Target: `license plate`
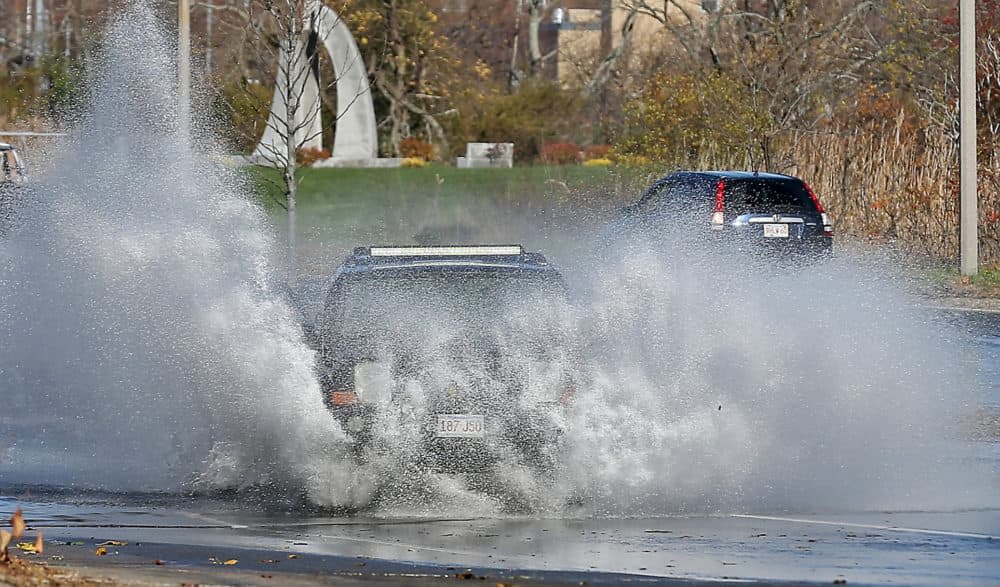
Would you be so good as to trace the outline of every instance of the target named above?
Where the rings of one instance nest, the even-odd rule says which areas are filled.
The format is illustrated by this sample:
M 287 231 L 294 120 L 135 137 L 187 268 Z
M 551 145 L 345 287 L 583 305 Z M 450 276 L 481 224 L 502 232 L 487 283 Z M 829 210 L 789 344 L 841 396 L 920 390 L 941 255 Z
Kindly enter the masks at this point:
M 789 235 L 789 231 L 788 224 L 778 224 L 768 223 L 763 225 L 763 236 L 766 238 L 787 238 Z
M 440 438 L 483 438 L 485 435 L 485 427 L 484 416 L 480 415 L 456 414 L 438 414 L 437 419 L 436 436 Z

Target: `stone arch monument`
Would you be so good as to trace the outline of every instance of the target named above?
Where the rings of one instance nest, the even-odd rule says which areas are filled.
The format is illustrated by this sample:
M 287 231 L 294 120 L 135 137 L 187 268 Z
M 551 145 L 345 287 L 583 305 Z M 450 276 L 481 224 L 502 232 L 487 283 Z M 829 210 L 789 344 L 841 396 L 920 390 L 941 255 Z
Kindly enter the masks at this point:
M 318 0 L 309 0 L 308 15 L 299 52 L 293 63 L 295 85 L 301 85 L 292 93 L 302 97 L 295 113 L 295 144 L 305 148 L 322 148 L 322 122 L 320 112 L 318 50 L 321 42 L 331 59 L 336 78 L 337 98 L 337 114 L 335 138 L 331 153 L 333 161 L 363 165 L 376 159 L 378 147 L 374 109 L 365 64 L 351 33 L 337 13 Z M 278 131 L 287 117 L 286 95 L 281 88 L 288 88 L 285 73 L 279 67 L 271 110 L 266 128 L 252 156 L 257 162 L 273 161 L 276 155 L 284 156 L 287 149 L 285 140 Z M 283 61 L 288 57 L 283 47 L 278 58 Z

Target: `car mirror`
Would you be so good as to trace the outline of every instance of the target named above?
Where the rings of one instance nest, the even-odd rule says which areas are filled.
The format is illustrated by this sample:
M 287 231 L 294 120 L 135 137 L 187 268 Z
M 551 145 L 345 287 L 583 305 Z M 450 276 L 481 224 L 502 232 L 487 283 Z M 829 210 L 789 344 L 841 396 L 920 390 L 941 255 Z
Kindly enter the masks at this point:
M 367 361 L 356 364 L 354 371 L 355 392 L 362 401 L 378 405 L 385 405 L 391 400 L 393 383 L 393 376 L 391 364 L 381 362 Z

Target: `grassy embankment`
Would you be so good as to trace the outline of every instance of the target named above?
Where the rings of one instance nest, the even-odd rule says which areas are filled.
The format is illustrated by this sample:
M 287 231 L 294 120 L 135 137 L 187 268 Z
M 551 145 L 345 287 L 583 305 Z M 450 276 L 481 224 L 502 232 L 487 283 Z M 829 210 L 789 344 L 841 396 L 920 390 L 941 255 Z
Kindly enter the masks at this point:
M 593 226 L 610 217 L 615 210 L 634 199 L 646 180 L 616 168 L 571 166 L 518 167 L 511 169 L 458 169 L 447 166 L 432 166 L 424 168 L 386 169 L 352 169 L 310 168 L 300 171 L 297 236 L 303 272 L 324 272 L 354 246 L 384 243 L 522 243 L 532 249 L 555 252 L 571 247 L 580 227 Z M 276 171 L 256 168 L 249 171 L 261 187 L 259 196 L 279 232 L 286 230 L 286 215 L 273 197 L 280 195 L 280 175 Z
M 297 233 L 304 272 L 327 273 L 353 246 L 378 243 L 489 242 L 516 242 L 557 255 L 572 249 L 580 230 L 595 229 L 621 206 L 632 201 L 654 175 L 626 171 L 619 167 L 545 166 L 464 170 L 444 165 L 410 169 L 303 169 L 300 173 L 298 228 Z M 943 295 L 1000 297 L 1000 269 L 985 267 L 978 276 L 963 281 L 956 268 L 944 269 L 928 259 L 928 263 L 915 262 L 912 270 L 924 275 L 927 282 Z M 286 215 L 272 197 L 280 194 L 280 174 L 273 170 L 254 168 L 249 171 L 260 189 L 259 200 L 268 210 L 278 232 L 286 229 Z M 834 212 L 840 243 L 847 243 L 852 233 L 864 235 L 868 227 L 848 212 L 846 218 L 838 218 Z M 849 208 L 827 193 L 832 208 Z M 862 237 L 858 239 L 863 246 L 879 246 Z M 914 256 L 905 253 L 900 256 L 913 262 Z

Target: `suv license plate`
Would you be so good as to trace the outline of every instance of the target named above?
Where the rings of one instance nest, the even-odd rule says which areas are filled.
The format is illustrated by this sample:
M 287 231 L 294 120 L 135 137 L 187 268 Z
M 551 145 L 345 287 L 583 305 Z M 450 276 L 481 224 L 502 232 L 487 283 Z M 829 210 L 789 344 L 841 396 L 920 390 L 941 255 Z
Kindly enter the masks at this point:
M 763 225 L 763 236 L 766 238 L 787 238 L 789 235 L 789 229 L 788 224 L 778 224 L 768 223 Z
M 441 438 L 483 438 L 485 434 L 484 416 L 480 415 L 456 414 L 439 414 L 437 418 L 436 437 Z

